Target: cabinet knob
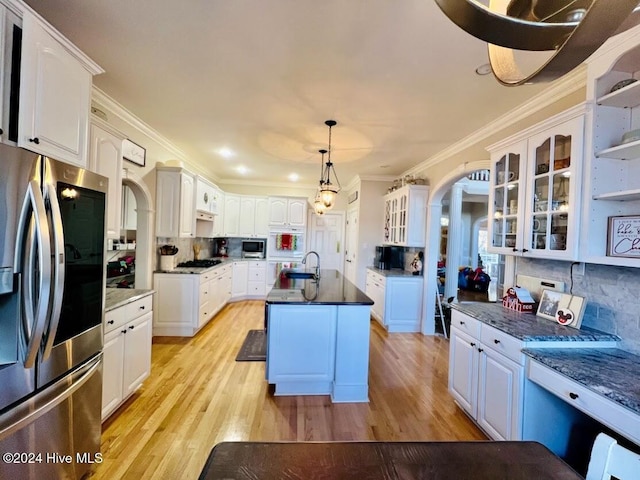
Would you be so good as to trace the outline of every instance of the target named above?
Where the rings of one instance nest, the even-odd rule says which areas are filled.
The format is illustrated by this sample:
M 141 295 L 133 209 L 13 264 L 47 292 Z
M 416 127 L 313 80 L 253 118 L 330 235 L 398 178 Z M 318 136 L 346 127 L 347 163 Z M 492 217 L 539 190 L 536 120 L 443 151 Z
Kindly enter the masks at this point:
M 38 144 L 40 143 L 40 141 L 38 137 L 33 137 L 35 138 L 29 138 L 28 141 L 33 143 Z
M 130 329 L 128 330 L 132 330 L 136 327 L 132 326 L 127 327 Z
M 479 348 L 478 347 L 478 352 L 483 352 L 484 350 L 485 349 Z
M 145 308 L 144 304 L 143 306 L 140 306 L 139 308 L 140 310 L 144 310 Z
M 0 134 L 1 136 L 4 132 L 2 128 L 0 128 Z
M 494 339 L 494 343 L 497 344 L 501 343 L 500 342 L 500 340 L 496 339 Z
M 517 252 L 520 251 L 516 248 L 513 248 L 512 250 L 513 252 Z
M 126 328 L 125 330 L 122 330 L 121 333 L 126 334 L 127 332 Z
M 570 392 L 569 394 L 570 398 L 574 400 L 578 398 L 579 396 L 579 395 L 573 392 Z
M 469 344 L 473 347 L 477 346 L 476 345 L 476 343 L 472 342 Z
M 465 322 L 463 321 L 458 322 L 461 324 L 459 325 L 465 325 Z
M 523 249 L 522 252 L 525 253 L 529 251 L 528 249 Z
M 107 323 L 111 325 L 115 323 L 115 321 L 113 320 L 109 320 Z

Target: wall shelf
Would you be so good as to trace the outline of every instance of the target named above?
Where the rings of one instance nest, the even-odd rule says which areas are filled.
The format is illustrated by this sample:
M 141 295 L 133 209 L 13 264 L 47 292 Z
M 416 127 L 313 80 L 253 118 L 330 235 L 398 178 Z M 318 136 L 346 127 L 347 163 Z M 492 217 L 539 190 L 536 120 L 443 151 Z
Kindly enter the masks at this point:
M 605 95 L 597 99 L 597 105 L 627 108 L 631 108 L 640 105 L 640 81 L 631 84 L 616 91 Z
M 640 140 L 631 142 L 609 148 L 596 153 L 595 157 L 601 157 L 624 160 L 627 160 L 640 158 Z
M 629 201 L 640 200 L 640 189 L 635 189 L 631 190 L 610 192 L 592 196 L 593 200 L 618 201 Z

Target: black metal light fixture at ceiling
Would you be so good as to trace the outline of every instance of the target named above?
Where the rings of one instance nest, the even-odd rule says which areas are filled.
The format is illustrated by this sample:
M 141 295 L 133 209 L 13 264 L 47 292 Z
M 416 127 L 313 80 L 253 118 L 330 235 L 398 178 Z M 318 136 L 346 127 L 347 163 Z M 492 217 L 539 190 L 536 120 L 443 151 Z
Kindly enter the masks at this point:
M 326 209 L 331 209 L 334 205 L 337 193 L 342 189 L 332 162 L 331 161 L 331 128 L 338 123 L 334 120 L 326 120 L 325 123 L 329 128 L 328 155 L 324 170 L 321 176 L 320 185 L 320 197 Z M 332 183 L 331 176 L 333 176 L 336 183 Z
M 494 74 L 500 83 L 509 86 L 515 86 L 533 82 L 554 80 L 567 73 L 584 61 L 611 36 L 631 27 L 636 23 L 638 0 L 486 0 L 483 4 L 478 0 L 434 0 L 447 17 L 470 34 L 488 43 L 489 57 Z M 534 51 L 555 51 L 551 57 L 530 73 L 523 73 L 515 59 L 515 50 Z
M 321 164 L 319 185 L 316 194 L 314 202 L 314 210 L 317 215 L 322 215 L 325 213 L 326 209 L 321 197 L 321 190 L 324 182 L 323 178 L 324 156 L 327 150 L 322 149 L 318 151 L 321 155 Z

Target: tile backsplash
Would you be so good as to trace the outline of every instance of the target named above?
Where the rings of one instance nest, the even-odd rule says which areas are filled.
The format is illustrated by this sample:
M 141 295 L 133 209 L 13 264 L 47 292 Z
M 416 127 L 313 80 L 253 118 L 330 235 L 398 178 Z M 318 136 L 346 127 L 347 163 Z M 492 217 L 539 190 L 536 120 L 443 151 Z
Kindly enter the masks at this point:
M 585 275 L 577 275 L 574 268 L 572 293 L 586 298 L 586 306 L 582 324 L 608 333 L 616 334 L 622 338 L 620 348 L 640 355 L 640 298 L 637 287 L 639 269 L 635 268 L 590 264 L 585 264 Z M 567 294 L 571 287 L 571 262 L 518 258 L 517 263 L 517 273 L 551 279 L 565 282 Z

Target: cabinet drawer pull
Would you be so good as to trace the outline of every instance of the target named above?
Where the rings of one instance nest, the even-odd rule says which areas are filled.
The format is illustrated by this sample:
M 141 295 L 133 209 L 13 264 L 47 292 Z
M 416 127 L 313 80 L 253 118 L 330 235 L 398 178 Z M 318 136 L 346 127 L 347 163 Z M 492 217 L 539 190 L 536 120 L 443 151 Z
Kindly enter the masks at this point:
M 529 251 L 528 249 L 522 249 L 522 252 L 525 253 Z
M 35 138 L 29 138 L 28 141 L 36 144 L 39 144 L 40 142 L 38 137 L 33 137 Z
M 140 310 L 144 310 L 145 308 L 145 306 L 143 305 L 139 307 Z
M 465 325 L 465 322 L 463 321 L 458 322 L 461 324 L 459 325 Z
M 478 352 L 483 352 L 484 350 L 485 349 L 479 348 L 478 347 Z
M 130 329 L 128 330 L 132 330 L 136 327 L 132 326 L 127 327 Z
M 112 325 L 116 322 L 113 320 L 109 320 L 107 323 L 111 325 Z
M 477 346 L 476 345 L 476 343 L 472 342 L 469 344 L 473 347 Z
M 579 395 L 573 392 L 570 392 L 569 394 L 570 398 L 574 400 L 578 398 L 579 396 Z
M 122 330 L 121 333 L 126 334 L 127 332 L 126 328 L 125 330 Z
M 501 343 L 500 342 L 500 340 L 496 339 L 494 339 L 494 343 L 497 344 Z
M 513 248 L 512 250 L 513 252 L 517 252 L 520 251 L 516 248 Z

